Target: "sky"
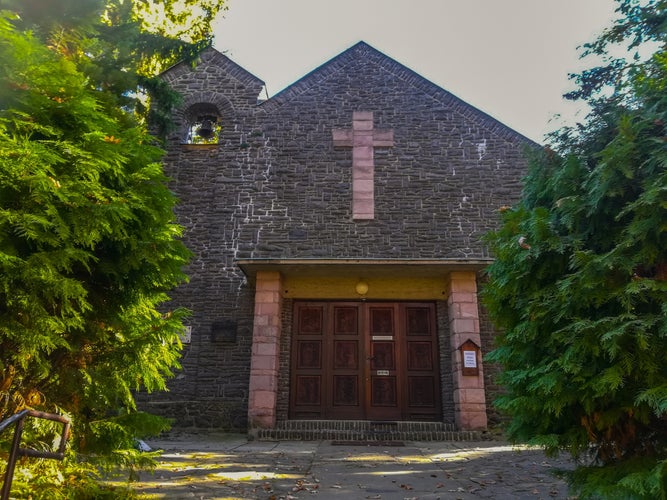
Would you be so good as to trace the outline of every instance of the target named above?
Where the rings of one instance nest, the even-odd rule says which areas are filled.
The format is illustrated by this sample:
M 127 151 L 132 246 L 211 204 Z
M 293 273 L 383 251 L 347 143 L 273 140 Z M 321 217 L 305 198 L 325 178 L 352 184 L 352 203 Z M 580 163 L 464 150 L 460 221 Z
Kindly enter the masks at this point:
M 262 0 L 228 0 L 229 8 L 216 24 L 214 46 L 248 71 L 265 82 L 268 96 L 272 96 L 338 54 L 362 40 L 441 87 L 535 141 L 545 143 L 544 134 L 564 124 L 574 124 L 578 116 L 583 118 L 581 105 L 565 101 L 561 95 L 575 87 L 567 75 L 592 65 L 579 59 L 579 46 L 594 39 L 614 18 L 615 0 Z

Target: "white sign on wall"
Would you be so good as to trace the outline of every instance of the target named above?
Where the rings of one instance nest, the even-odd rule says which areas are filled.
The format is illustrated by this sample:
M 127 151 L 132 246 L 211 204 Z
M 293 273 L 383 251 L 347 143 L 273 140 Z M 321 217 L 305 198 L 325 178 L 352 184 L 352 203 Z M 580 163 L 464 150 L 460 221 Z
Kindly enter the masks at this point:
M 474 351 L 463 351 L 463 355 L 464 367 L 467 368 L 476 368 L 477 366 L 477 361 L 476 352 Z

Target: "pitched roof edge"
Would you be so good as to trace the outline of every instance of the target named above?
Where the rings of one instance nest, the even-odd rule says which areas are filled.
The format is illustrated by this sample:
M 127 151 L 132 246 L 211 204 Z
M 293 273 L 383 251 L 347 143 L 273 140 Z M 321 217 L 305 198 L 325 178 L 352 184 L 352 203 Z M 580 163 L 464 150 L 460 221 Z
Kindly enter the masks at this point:
M 259 105 L 266 111 L 270 111 L 311 88 L 316 82 L 326 78 L 340 70 L 353 59 L 353 52 L 358 46 L 367 45 L 365 42 L 361 41 L 328 60 L 312 70 L 270 98 Z
M 252 85 L 265 86 L 264 81 L 254 75 L 236 63 L 228 57 L 213 47 L 206 47 L 198 56 L 197 66 L 203 62 L 210 62 L 225 70 L 231 76 L 248 86 Z M 187 73 L 193 70 L 191 66 L 187 61 L 181 61 L 162 72 L 160 76 L 168 82 L 170 82 Z
M 541 145 L 508 126 L 485 112 L 432 82 L 423 76 L 371 46 L 363 41 L 361 41 L 317 67 L 269 99 L 261 103 L 260 107 L 267 112 L 271 111 L 311 88 L 317 82 L 327 78 L 341 69 L 353 60 L 359 51 L 365 51 L 375 58 L 375 62 L 380 66 L 402 80 L 435 99 L 452 106 L 454 110 L 470 120 L 482 124 L 493 133 L 504 139 L 517 139 L 529 145 L 541 147 Z
M 450 105 L 461 115 L 475 122 L 482 122 L 487 128 L 500 137 L 507 139 L 518 139 L 530 145 L 541 147 L 538 143 L 520 133 L 489 114 L 443 88 L 411 69 L 370 46 L 367 47 L 384 58 L 378 62 L 382 67 L 433 98 Z

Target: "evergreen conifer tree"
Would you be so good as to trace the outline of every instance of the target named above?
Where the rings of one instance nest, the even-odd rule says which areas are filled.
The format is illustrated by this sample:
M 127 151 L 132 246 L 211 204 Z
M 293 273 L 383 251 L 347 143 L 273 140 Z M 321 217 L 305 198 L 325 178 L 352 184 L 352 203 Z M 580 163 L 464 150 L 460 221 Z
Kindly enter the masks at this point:
M 14 493 L 26 498 L 74 498 L 73 488 L 84 489 L 81 478 L 94 476 L 96 469 L 84 464 L 146 465 L 151 457 L 134 450 L 135 438 L 167 428 L 167 421 L 136 411 L 135 390 L 165 390 L 165 381 L 178 366 L 184 309 L 168 310 L 169 291 L 186 279 L 182 269 L 190 255 L 180 240 L 182 228 L 175 223 L 173 209 L 176 202 L 161 167 L 163 152 L 150 130 L 166 129 L 170 109 L 179 99 L 161 83 L 157 73 L 177 60 L 192 57 L 211 42 L 210 23 L 222 7 L 222 0 L 174 2 L 75 0 L 48 2 L 32 0 L 0 0 L 0 83 L 0 421 L 25 407 L 67 414 L 74 420 L 67 475 L 50 474 L 57 468 L 35 462 L 41 469 L 28 482 L 16 477 Z M 29 429 L 46 442 L 50 429 Z M 78 494 L 83 498 L 99 495 L 99 491 Z M 6 441 L 12 436 L 5 432 L 0 441 Z
M 570 476 L 574 489 L 584 498 L 667 498 L 667 1 L 659 0 L 639 2 L 622 0 L 618 6 L 619 20 L 586 48 L 585 53 L 605 56 L 604 63 L 574 77 L 579 87 L 568 97 L 588 101 L 592 110 L 585 123 L 553 134 L 554 146 L 533 155 L 521 202 L 502 214 L 502 227 L 488 238 L 497 258 L 489 269 L 489 283 L 484 292 L 485 302 L 502 333 L 489 359 L 503 365 L 501 381 L 508 390 L 496 403 L 511 416 L 508 432 L 511 439 L 543 445 L 548 452 L 566 451 L 589 461 Z M 611 47 L 621 41 L 632 50 L 651 49 L 651 57 L 619 58 Z

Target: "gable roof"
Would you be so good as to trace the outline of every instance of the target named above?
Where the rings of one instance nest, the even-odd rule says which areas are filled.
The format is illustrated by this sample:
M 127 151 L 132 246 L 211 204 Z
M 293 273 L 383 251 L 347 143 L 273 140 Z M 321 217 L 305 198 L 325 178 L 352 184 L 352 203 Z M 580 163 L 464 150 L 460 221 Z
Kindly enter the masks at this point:
M 534 145 L 538 144 L 479 109 L 461 99 L 430 81 L 424 77 L 381 52 L 362 40 L 346 50 L 313 70 L 260 105 L 264 110 L 268 112 L 281 106 L 317 85 L 321 81 L 342 70 L 352 62 L 361 59 L 379 66 L 411 86 L 423 92 L 438 101 L 449 106 L 469 120 L 480 125 L 506 140 L 518 140 Z
M 235 78 L 240 82 L 247 86 L 259 86 L 261 87 L 265 85 L 263 81 L 237 64 L 229 58 L 217 50 L 212 47 L 208 47 L 199 54 L 195 67 L 202 63 L 206 63 L 218 67 L 227 74 Z M 162 72 L 161 77 L 170 82 L 180 77 L 193 71 L 192 64 L 187 61 L 182 61 Z

